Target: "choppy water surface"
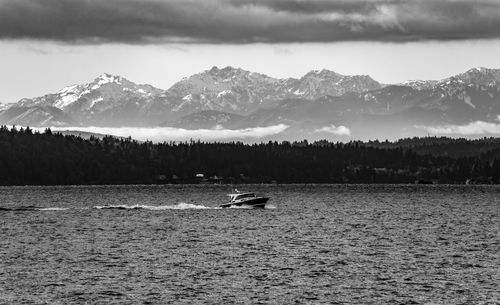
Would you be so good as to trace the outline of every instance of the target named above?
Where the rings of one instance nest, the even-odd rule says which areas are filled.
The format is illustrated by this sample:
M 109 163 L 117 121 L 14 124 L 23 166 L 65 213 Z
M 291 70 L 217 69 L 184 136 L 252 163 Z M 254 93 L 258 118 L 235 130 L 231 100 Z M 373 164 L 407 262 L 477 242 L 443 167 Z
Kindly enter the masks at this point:
M 165 304 L 277 303 L 342 304 L 492 304 L 500 302 L 500 187 L 488 186 L 262 186 L 238 187 L 271 196 L 271 208 L 263 210 L 216 209 L 231 189 L 226 186 L 154 186 L 0 187 L 0 304 Z

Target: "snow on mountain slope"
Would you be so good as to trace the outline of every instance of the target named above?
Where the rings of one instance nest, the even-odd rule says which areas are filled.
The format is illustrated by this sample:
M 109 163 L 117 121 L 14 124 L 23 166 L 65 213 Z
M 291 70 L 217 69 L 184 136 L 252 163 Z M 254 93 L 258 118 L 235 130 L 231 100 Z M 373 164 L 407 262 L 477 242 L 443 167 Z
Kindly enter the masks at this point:
M 0 102 L 0 111 L 2 111 L 6 109 L 12 105 L 10 104 L 5 104 Z
M 339 96 L 351 92 L 363 92 L 378 89 L 382 87 L 380 83 L 365 75 L 347 76 L 342 75 L 335 72 L 324 69 L 320 71 L 316 70 L 308 73 L 301 78 L 290 83 L 289 93 L 291 92 L 298 97 L 313 99 L 328 95 L 333 96 Z
M 403 86 L 407 86 L 417 90 L 429 90 L 435 87 L 439 82 L 440 81 L 430 80 L 409 80 L 404 82 L 399 84 L 399 85 Z
M 281 92 L 275 85 L 278 81 L 277 79 L 261 74 L 230 67 L 226 67 L 222 69 L 215 67 L 211 69 L 188 77 L 173 85 L 167 92 L 169 99 L 177 102 L 172 111 L 178 112 L 183 114 L 190 113 L 194 111 L 213 110 L 244 114 L 266 104 L 266 102 L 273 101 Z
M 133 96 L 147 101 L 147 98 L 156 95 L 161 94 L 163 90 L 155 88 L 149 85 L 139 85 L 129 81 L 119 76 L 115 76 L 108 74 L 103 74 L 87 84 L 69 86 L 64 88 L 57 93 L 45 95 L 41 97 L 30 99 L 23 99 L 17 103 L 21 106 L 31 106 L 35 105 L 52 106 L 64 110 L 69 107 L 73 107 L 78 103 L 81 110 L 88 110 L 96 106 L 96 99 L 103 101 L 107 101 L 116 100 L 123 97 Z
M 166 121 L 172 121 L 196 112 L 209 110 L 242 115 L 249 114 L 257 109 L 276 106 L 282 99 L 299 97 L 310 100 L 327 95 L 340 95 L 350 91 L 359 92 L 381 87 L 381 85 L 367 76 L 345 76 L 326 70 L 310 72 L 300 79 L 278 79 L 262 74 L 231 67 L 219 68 L 213 68 L 183 79 L 167 90 L 158 89 L 148 85 L 138 85 L 122 77 L 108 74 L 103 74 L 86 84 L 68 86 L 55 93 L 29 99 L 22 99 L 15 105 L 20 109 L 28 109 L 32 107 L 41 107 L 45 109 L 52 107 L 63 111 L 71 121 L 83 126 L 151 126 Z M 39 126 L 50 122 L 40 116 L 27 115 L 33 119 L 31 126 Z
M 205 110 L 214 110 L 233 113 L 246 114 L 260 107 L 269 107 L 277 105 L 278 101 L 287 98 L 297 98 L 314 99 L 327 95 L 337 96 L 349 92 L 361 92 L 379 88 L 383 86 L 368 76 L 344 76 L 334 72 L 326 70 L 310 72 L 300 79 L 278 79 L 262 74 L 231 67 L 220 68 L 214 67 L 211 69 L 184 79 L 172 86 L 167 92 L 169 99 L 178 102 L 172 110 L 184 113 Z
M 453 77 L 452 78 L 463 82 L 468 84 L 482 86 L 500 86 L 500 69 L 490 69 L 481 67 L 479 68 L 474 68 Z
M 162 95 L 164 91 L 149 85 L 138 85 L 122 77 L 108 74 L 102 74 L 91 82 L 86 84 L 69 86 L 64 88 L 58 92 L 31 99 L 23 99 L 17 103 L 17 106 L 24 107 L 53 107 L 59 109 L 71 117 L 72 121 L 76 122 L 80 125 L 107 124 L 114 126 L 128 123 L 141 125 L 144 118 L 140 114 L 146 111 L 147 105 Z M 34 119 L 31 125 L 36 126 L 45 124 L 45 120 Z
M 148 85 L 138 85 L 122 77 L 104 74 L 87 84 L 67 86 L 58 92 L 31 99 L 24 99 L 0 111 L 0 123 L 40 126 L 69 125 L 78 126 L 173 126 L 185 128 L 211 128 L 218 126 L 241 128 L 285 124 L 294 130 L 317 130 L 327 126 L 363 126 L 369 131 L 369 124 L 384 126 L 384 130 L 392 132 L 394 128 L 404 128 L 405 124 L 462 124 L 477 120 L 495 122 L 500 112 L 500 70 L 481 68 L 473 69 L 439 81 L 410 81 L 395 85 L 382 85 L 368 76 L 345 76 L 329 70 L 312 71 L 299 78 L 280 79 L 232 67 L 218 68 L 213 68 L 183 79 L 167 90 L 158 89 Z

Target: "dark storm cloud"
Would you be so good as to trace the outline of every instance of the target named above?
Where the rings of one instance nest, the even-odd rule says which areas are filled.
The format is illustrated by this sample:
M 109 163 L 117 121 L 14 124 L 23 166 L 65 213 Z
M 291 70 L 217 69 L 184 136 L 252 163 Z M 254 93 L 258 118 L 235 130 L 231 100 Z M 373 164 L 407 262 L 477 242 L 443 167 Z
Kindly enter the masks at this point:
M 299 42 L 376 41 L 456 40 L 500 37 L 500 1 L 493 0 L 291 0 L 76 0 L 0 0 L 0 39 L 33 39 L 92 44 L 111 42 L 136 43 L 184 42 L 191 43 L 260 43 Z

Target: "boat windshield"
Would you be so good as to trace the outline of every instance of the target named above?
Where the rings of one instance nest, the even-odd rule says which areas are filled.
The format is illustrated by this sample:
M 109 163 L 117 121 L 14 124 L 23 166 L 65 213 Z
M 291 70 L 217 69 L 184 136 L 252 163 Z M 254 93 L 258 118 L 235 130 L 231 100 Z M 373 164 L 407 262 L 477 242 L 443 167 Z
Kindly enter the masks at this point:
M 234 197 L 235 200 L 246 198 L 256 197 L 255 196 L 255 194 L 253 193 L 244 193 L 246 194 L 241 194 Z

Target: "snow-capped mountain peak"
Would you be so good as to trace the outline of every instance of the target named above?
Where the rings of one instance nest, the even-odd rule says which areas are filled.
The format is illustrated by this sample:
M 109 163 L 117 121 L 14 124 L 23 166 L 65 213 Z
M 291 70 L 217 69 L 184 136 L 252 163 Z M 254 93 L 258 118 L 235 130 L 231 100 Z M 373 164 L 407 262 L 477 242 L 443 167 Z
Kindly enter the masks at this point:
M 72 92 L 76 89 L 77 89 L 79 85 L 73 85 L 65 87 L 58 92 L 60 94 L 66 94 L 70 92 Z
M 243 81 L 249 78 L 271 78 L 266 75 L 248 71 L 240 68 L 236 68 L 229 66 L 222 68 L 218 68 L 216 65 L 209 70 L 207 70 L 199 74 L 196 74 L 191 77 L 211 78 L 216 81 L 221 82 L 236 82 Z
M 130 81 L 128 81 L 120 76 L 113 75 L 106 73 L 104 73 L 97 77 L 92 83 L 92 89 L 97 89 L 105 85 L 112 84 L 117 85 L 121 85 L 124 81 L 128 83 Z
M 106 73 L 104 73 L 102 74 L 96 78 L 94 82 L 96 82 L 100 84 L 113 83 L 121 84 L 121 82 L 123 78 L 120 76 L 113 75 Z
M 116 124 L 120 124 L 133 121 L 138 111 L 148 111 L 147 109 L 152 102 L 159 99 L 165 91 L 149 85 L 142 85 L 136 84 L 122 77 L 105 73 L 99 76 L 90 82 L 85 84 L 68 86 L 55 93 L 42 96 L 31 99 L 23 99 L 13 106 L 38 109 L 35 113 L 37 117 L 44 117 L 39 115 L 40 111 L 55 114 L 62 112 L 68 116 L 67 122 L 75 122 L 83 124 Z M 41 125 L 42 121 L 31 124 L 34 125 Z M 31 119 L 35 115 L 30 115 Z
M 500 69 L 492 69 L 481 67 L 477 68 L 473 68 L 463 73 L 461 73 L 450 78 L 451 79 L 453 78 L 469 84 L 484 86 L 494 86 L 500 84 Z
M 344 76 L 334 71 L 323 69 L 321 70 L 313 70 L 309 72 L 302 77 L 302 79 L 313 77 L 316 77 L 324 79 L 326 78 L 333 79 L 341 78 Z
M 312 99 L 327 95 L 336 96 L 342 95 L 348 92 L 362 92 L 381 88 L 382 85 L 368 76 L 364 75 L 360 75 L 346 76 L 330 70 L 324 69 L 320 70 L 313 70 L 309 72 L 296 81 L 294 86 L 290 91 L 305 98 Z

